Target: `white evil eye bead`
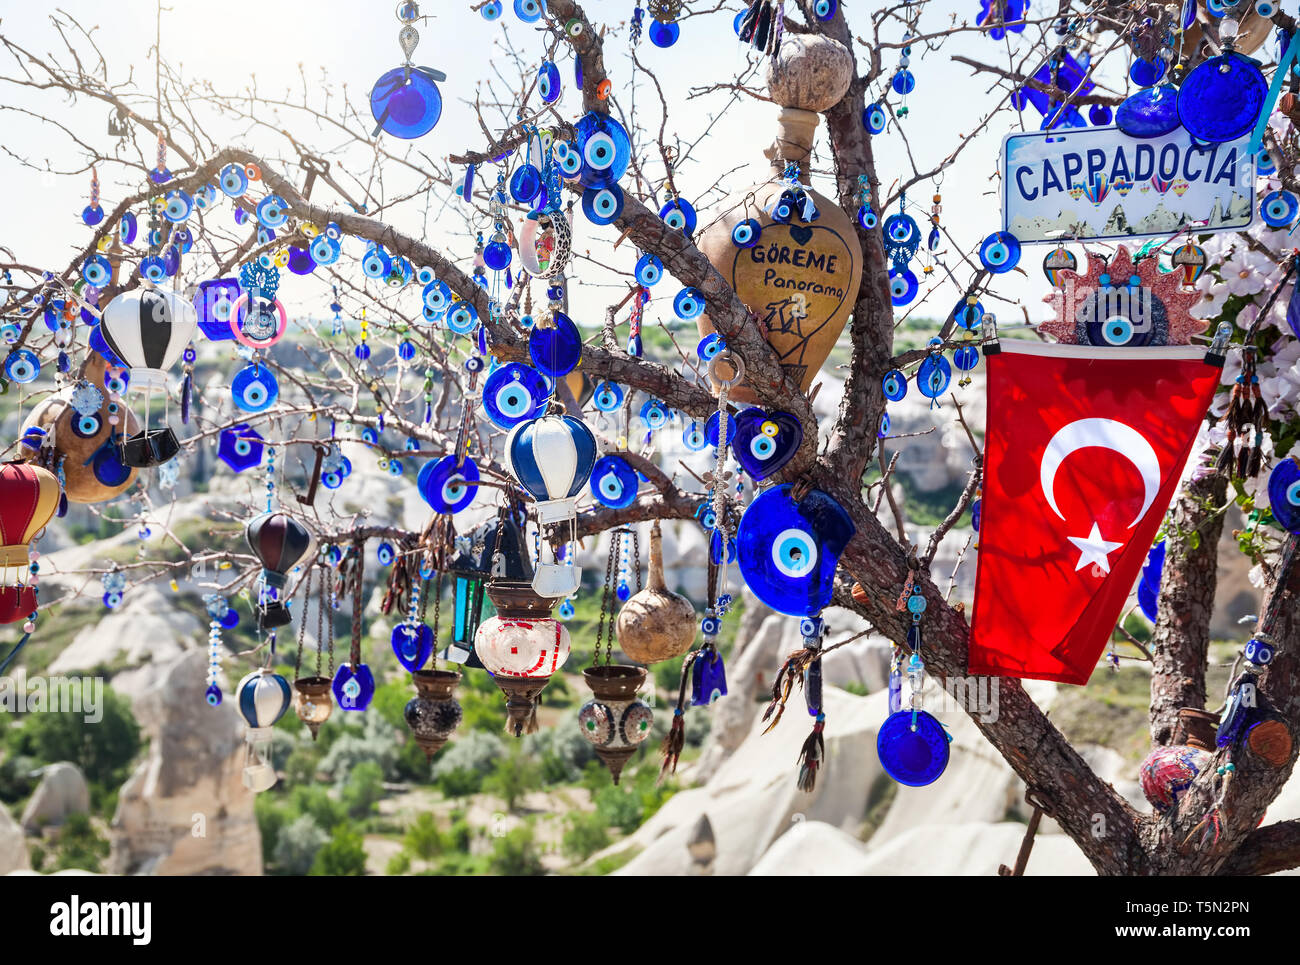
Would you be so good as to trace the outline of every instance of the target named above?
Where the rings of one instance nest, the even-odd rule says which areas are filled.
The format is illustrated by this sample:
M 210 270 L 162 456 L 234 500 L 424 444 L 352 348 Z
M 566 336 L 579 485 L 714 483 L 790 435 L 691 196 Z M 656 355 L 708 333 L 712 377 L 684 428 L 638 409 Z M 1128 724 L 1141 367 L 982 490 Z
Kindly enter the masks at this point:
M 622 405 L 624 398 L 623 389 L 618 384 L 604 381 L 597 386 L 593 395 L 593 403 L 598 411 L 607 412 L 614 411 Z
M 269 228 L 276 228 L 282 226 L 288 219 L 287 205 L 277 196 L 271 195 L 259 202 L 256 208 L 256 215 L 260 224 Z
M 682 320 L 693 320 L 702 314 L 705 306 L 702 294 L 698 289 L 689 286 L 684 288 L 674 297 L 673 306 L 675 314 Z
M 418 269 L 415 274 L 415 280 L 419 285 L 426 286 L 436 279 L 433 269 L 427 266 L 423 266 Z
M 1122 316 L 1115 316 L 1106 320 L 1102 327 L 1102 334 L 1106 343 L 1113 346 L 1122 346 L 1128 344 L 1132 339 L 1134 332 L 1133 326 L 1130 320 Z
M 169 222 L 180 223 L 189 218 L 193 210 L 194 204 L 192 199 L 186 192 L 179 190 L 167 193 L 163 213 Z
M 777 535 L 772 545 L 771 558 L 777 569 L 784 575 L 791 578 L 802 578 L 811 573 L 818 563 L 818 548 L 812 534 L 800 529 L 791 528 L 783 531 Z
M 688 450 L 697 452 L 703 450 L 707 444 L 707 437 L 701 425 L 696 422 L 691 422 L 683 432 L 683 443 Z
M 585 30 L 585 26 L 583 22 L 575 18 L 567 22 L 564 29 L 566 34 L 571 38 L 575 39 L 581 36 Z
M 537 0 L 515 0 L 514 5 L 514 11 L 517 17 L 522 21 L 526 23 L 534 23 L 538 21 L 542 14 L 541 3 Z
M 725 342 L 718 333 L 713 333 L 703 337 L 697 345 L 697 355 L 702 361 L 709 362 L 725 347 Z
M 996 274 L 1004 273 L 1014 268 L 1020 259 L 1021 247 L 1015 236 L 1007 232 L 995 232 L 987 237 L 981 245 L 980 258 L 985 268 Z
M 112 275 L 111 264 L 107 258 L 99 253 L 87 259 L 83 264 L 81 270 L 82 277 L 88 285 L 98 288 L 105 287 L 110 280 Z
M 661 260 L 653 254 L 645 253 L 638 260 L 635 267 L 635 276 L 639 284 L 646 287 L 654 286 L 662 277 L 663 267 Z
M 1287 191 L 1274 191 L 1265 196 L 1261 202 L 1260 209 L 1261 217 L 1271 227 L 1286 227 L 1295 219 L 1300 203 L 1295 195 Z
M 497 20 L 502 16 L 503 6 L 500 0 L 489 0 L 480 10 L 481 15 L 486 21 L 493 22 Z
M 885 397 L 890 401 L 896 402 L 901 400 L 905 397 L 907 390 L 907 378 L 901 370 L 895 369 L 888 372 L 882 380 L 882 387 Z
M 865 230 L 872 230 L 878 225 L 878 217 L 870 206 L 864 205 L 858 209 L 857 216 L 858 225 Z
M 458 334 L 469 334 L 474 328 L 477 323 L 477 312 L 471 304 L 462 301 L 457 303 L 456 307 L 449 312 L 447 322 L 449 328 Z
M 34 353 L 26 349 L 19 349 L 9 354 L 5 361 L 4 367 L 7 377 L 12 381 L 23 384 L 29 383 L 35 380 L 40 372 L 39 360 Z
M 392 264 L 390 256 L 381 248 L 371 247 L 367 251 L 362 260 L 362 271 L 368 278 L 377 279 L 386 277 L 391 270 Z
M 828 21 L 834 16 L 838 8 L 838 0 L 816 0 L 813 6 L 813 11 L 820 21 Z
M 583 155 L 585 163 L 594 170 L 599 171 L 607 170 L 613 165 L 617 150 L 613 138 L 605 132 L 597 131 L 588 137 L 583 148 Z
M 761 235 L 761 226 L 757 220 L 751 218 L 739 222 L 732 230 L 732 240 L 735 245 L 742 248 L 750 248 L 757 244 Z
M 559 72 L 557 65 L 550 61 L 546 61 L 540 67 L 538 77 L 538 91 L 544 103 L 554 103 L 559 97 L 561 93 L 561 84 Z
M 218 185 L 224 194 L 230 197 L 240 197 L 246 193 L 249 185 L 249 181 L 243 167 L 239 165 L 231 164 L 223 168 L 218 181 Z
M 887 113 L 881 104 L 877 103 L 865 108 L 862 117 L 862 122 L 865 129 L 872 135 L 878 135 L 883 131 L 887 123 L 888 117 Z
M 582 204 L 584 214 L 593 224 L 606 225 L 611 223 L 623 212 L 624 198 L 622 190 L 616 184 L 605 187 L 594 187 L 586 189 L 583 193 Z

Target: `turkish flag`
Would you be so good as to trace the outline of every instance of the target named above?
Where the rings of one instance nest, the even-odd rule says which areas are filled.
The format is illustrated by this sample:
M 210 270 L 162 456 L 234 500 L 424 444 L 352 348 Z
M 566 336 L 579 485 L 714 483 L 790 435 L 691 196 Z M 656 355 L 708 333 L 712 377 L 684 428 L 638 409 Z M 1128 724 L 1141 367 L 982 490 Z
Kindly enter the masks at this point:
M 1201 423 L 1220 379 L 1221 369 L 1205 361 L 1206 348 L 1191 346 L 1133 349 L 1002 341 L 999 352 L 987 355 L 987 420 L 977 574 L 969 654 L 970 673 L 1085 684 L 1107 644 L 1175 492 Z

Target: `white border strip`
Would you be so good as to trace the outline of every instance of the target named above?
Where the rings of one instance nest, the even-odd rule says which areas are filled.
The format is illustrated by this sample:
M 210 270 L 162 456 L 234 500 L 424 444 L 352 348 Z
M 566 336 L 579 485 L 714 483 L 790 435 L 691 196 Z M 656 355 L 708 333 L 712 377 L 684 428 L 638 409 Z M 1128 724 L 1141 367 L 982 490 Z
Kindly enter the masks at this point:
M 1004 353 L 1049 357 L 1086 359 L 1100 361 L 1109 359 L 1130 360 L 1152 359 L 1165 360 L 1197 360 L 1206 358 L 1210 346 L 1187 345 L 1183 346 L 1170 346 L 1124 349 L 1072 344 L 1031 342 L 1026 340 L 999 339 L 1000 351 Z

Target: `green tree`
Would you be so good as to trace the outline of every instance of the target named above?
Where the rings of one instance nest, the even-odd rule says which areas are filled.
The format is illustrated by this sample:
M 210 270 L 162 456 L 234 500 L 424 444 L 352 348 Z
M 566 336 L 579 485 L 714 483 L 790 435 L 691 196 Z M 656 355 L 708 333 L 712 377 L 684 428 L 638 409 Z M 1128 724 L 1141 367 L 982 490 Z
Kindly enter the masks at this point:
M 562 837 L 561 848 L 565 855 L 573 859 L 582 860 L 610 844 L 610 838 L 605 820 L 598 812 L 577 812 L 569 815 L 567 822 L 568 826 Z
M 78 766 L 95 792 L 101 795 L 121 785 L 129 774 L 129 766 L 141 747 L 139 728 L 125 700 L 106 686 L 101 705 L 102 717 L 96 722 L 88 721 L 86 712 L 33 713 L 26 715 L 21 726 L 10 733 L 10 748 L 15 753 L 30 756 L 42 764 L 70 761 Z
M 514 811 L 518 803 L 527 792 L 542 788 L 542 776 L 539 764 L 516 748 L 509 756 L 498 759 L 492 772 L 483 783 L 483 789 L 502 798 L 506 804 L 508 810 Z
M 528 826 L 522 826 L 514 829 L 494 841 L 492 854 L 489 860 L 489 868 L 495 874 L 503 876 L 540 876 L 545 873 L 536 844 L 533 829 Z
M 80 812 L 69 815 L 57 832 L 56 849 L 53 866 L 47 869 L 53 871 L 73 869 L 98 873 L 102 871 L 101 862 L 110 852 L 109 842 L 98 833 L 88 815 Z
M 425 812 L 420 814 L 407 830 L 403 838 L 403 850 L 412 856 L 427 861 L 431 860 L 446 850 L 447 842 L 438 827 L 436 820 L 432 814 Z
M 341 798 L 349 816 L 355 818 L 364 818 L 372 813 L 376 804 L 383 796 L 383 770 L 380 765 L 372 761 L 364 761 L 353 766 L 341 791 Z
M 311 869 L 318 854 L 330 838 L 310 816 L 304 814 L 280 830 L 274 849 L 274 863 L 278 873 L 289 875 L 304 875 Z
M 309 873 L 313 876 L 363 876 L 366 870 L 366 856 L 362 835 L 345 824 L 340 824 L 334 828 L 329 841 L 318 851 Z

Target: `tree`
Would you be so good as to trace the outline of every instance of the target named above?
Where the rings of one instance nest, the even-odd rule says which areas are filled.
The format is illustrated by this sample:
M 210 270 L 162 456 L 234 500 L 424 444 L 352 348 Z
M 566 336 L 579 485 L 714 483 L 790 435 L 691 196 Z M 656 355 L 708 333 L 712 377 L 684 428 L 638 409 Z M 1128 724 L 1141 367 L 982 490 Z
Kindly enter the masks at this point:
M 487 277 L 463 270 L 455 252 L 395 224 L 402 211 L 449 190 L 472 164 L 481 170 L 525 147 L 541 117 L 562 140 L 573 132 L 567 117 L 538 104 L 535 59 L 511 49 L 497 69 L 519 71 L 507 94 L 482 89 L 475 104 L 484 139 L 439 163 L 418 147 L 398 154 L 387 139 L 375 139 L 345 97 L 325 86 L 319 98 L 249 88 L 234 94 L 192 79 L 159 59 L 154 93 L 111 75 L 90 31 L 57 14 L 65 52 L 43 56 L 7 34 L 0 39 L 15 65 L 4 79 L 15 89 L 104 106 L 126 134 L 112 153 L 68 131 L 77 171 L 116 171 L 126 190 L 72 261 L 52 273 L 13 258 L 5 311 L 18 321 L 13 345 L 53 353 L 32 301 L 47 294 L 68 298 L 84 261 L 103 243 L 117 263 L 104 299 L 140 284 L 138 275 L 115 270 L 138 255 L 113 239 L 121 215 L 181 190 L 194 197 L 230 166 L 259 173 L 262 189 L 282 200 L 288 231 L 260 243 L 253 232 L 210 226 L 183 263 L 186 282 L 213 277 L 288 242 L 300 247 L 326 226 L 431 272 L 476 313 L 491 354 L 503 362 L 528 360 L 528 281 L 494 295 Z M 978 464 L 956 504 L 926 540 L 910 539 L 892 492 L 887 448 L 877 437 L 885 407 L 883 375 L 921 362 L 923 349 L 896 350 L 890 267 L 879 225 L 856 228 L 864 265 L 848 328 L 849 358 L 839 411 L 824 439 L 812 430 L 774 480 L 814 486 L 832 496 L 851 517 L 857 533 L 841 557 L 835 603 L 855 611 L 896 644 L 906 648 L 909 619 L 894 606 L 902 587 L 913 580 L 926 599 L 927 668 L 940 677 L 964 676 L 969 632 L 965 613 L 948 600 L 944 575 L 931 572 L 939 548 L 979 489 Z M 1027 53 L 999 65 L 956 57 L 993 85 L 989 108 L 946 155 L 918 164 L 903 127 L 902 175 L 894 185 L 862 123 L 871 90 L 885 86 L 897 52 L 911 45 L 931 53 L 958 36 L 1001 29 L 931 17 L 924 2 L 857 13 L 842 5 L 824 21 L 806 0 L 788 3 L 787 37 L 827 37 L 847 53 L 851 80 L 846 93 L 823 111 L 829 140 L 815 162 L 830 170 L 839 207 L 885 212 L 907 191 L 926 190 L 1011 102 L 1019 88 L 1047 95 L 1056 113 L 1085 106 L 1114 106 L 1119 98 L 1058 88 L 1048 61 L 1081 43 L 1093 45 L 1092 71 L 1111 69 L 1107 52 L 1131 40 L 1152 56 L 1169 12 L 1150 17 L 1114 2 L 1085 6 L 1063 0 L 1057 14 L 1026 22 Z M 1295 747 L 1282 767 L 1242 766 L 1226 789 L 1210 767 L 1187 789 L 1184 806 L 1163 818 L 1139 814 L 1096 775 L 1015 679 L 1001 679 L 998 719 L 974 722 L 1099 872 L 1110 874 L 1261 872 L 1300 866 L 1300 821 L 1255 828 L 1293 770 Z M 609 232 L 659 259 L 677 281 L 700 291 L 712 323 L 746 367 L 746 384 L 764 407 L 815 425 L 812 401 L 786 373 L 754 316 L 688 234 L 667 225 L 656 211 L 673 196 L 694 140 L 671 133 L 685 106 L 625 97 L 627 78 L 661 95 L 659 79 L 631 48 L 630 69 L 616 70 L 612 47 L 623 35 L 619 23 L 597 24 L 574 0 L 550 0 L 538 30 L 551 57 L 566 48 L 581 66 L 583 111 L 623 116 L 634 138 L 632 174 Z M 1256 505 L 1260 494 L 1208 473 L 1189 481 L 1165 526 L 1170 546 L 1152 648 L 1152 739 L 1167 743 L 1177 709 L 1206 707 L 1205 673 L 1215 546 L 1227 497 L 1257 516 L 1240 541 L 1256 560 L 1265 595 L 1257 629 L 1273 638 L 1280 653 L 1262 679 L 1261 692 L 1292 729 L 1300 709 L 1300 574 L 1296 535 L 1279 538 Z M 294 349 L 312 364 L 295 368 L 286 349 L 264 357 L 286 389 L 272 416 L 300 428 L 333 420 L 349 429 L 396 432 L 436 455 L 455 450 L 471 382 L 461 363 L 474 350 L 421 321 L 421 310 L 399 300 L 400 289 L 358 282 L 355 272 L 333 267 L 327 274 L 342 311 L 371 310 L 370 330 L 412 343 L 428 378 L 414 392 L 359 356 L 360 328 L 298 331 Z M 692 360 L 679 351 L 668 364 L 621 350 L 614 324 L 630 299 L 611 300 L 604 329 L 581 350 L 584 374 L 628 387 L 662 404 L 704 421 L 718 403 Z M 692 519 L 709 496 L 637 453 L 627 453 L 649 485 L 630 506 L 582 512 L 579 535 L 657 518 Z M 429 533 L 369 523 L 359 507 L 312 511 L 312 522 L 325 546 L 382 538 L 417 553 Z M 150 579 L 201 563 L 232 562 L 251 574 L 254 560 L 236 549 L 183 544 L 173 558 L 131 562 L 132 579 Z M 1214 318 L 1232 324 L 1235 342 L 1266 343 L 1277 330 L 1255 303 L 1218 301 Z M 974 269 L 961 291 L 997 298 L 995 280 L 969 257 L 974 239 L 946 235 L 961 264 L 942 264 L 945 274 Z M 1274 451 L 1283 456 L 1298 436 L 1293 396 L 1281 392 L 1269 407 Z M 486 479 L 505 485 L 500 432 L 474 426 L 474 454 Z M 339 827 L 313 867 L 365 867 L 359 839 Z M 1284 186 L 1295 192 L 1295 133 L 1273 131 L 1265 144 Z M 1222 828 L 1212 849 L 1180 850 L 1221 793 Z M 195 417 L 194 439 L 211 439 L 243 417 L 214 402 Z M 500 867 L 537 867 L 527 831 L 497 841 Z M 1275 266 L 1284 262 L 1281 240 L 1252 235 L 1215 254 L 1222 260 L 1248 249 Z M 700 97 L 765 98 L 750 85 L 756 62 L 746 74 L 697 90 Z M 520 761 L 505 757 L 492 777 L 511 804 L 524 787 Z M 311 475 L 304 454 L 319 438 L 314 430 L 284 433 L 299 479 Z M 490 181 L 457 209 L 494 228 Z M 146 181 L 157 137 L 176 171 L 161 184 Z M 231 123 L 260 135 L 275 128 L 268 151 L 245 146 L 255 135 L 216 134 Z M 326 174 L 294 181 L 297 168 L 320 172 L 326 154 L 336 162 Z M 730 10 L 692 12 L 691 21 L 731 18 Z M 319 149 L 305 131 L 279 139 L 285 125 L 318 130 Z M 874 512 L 887 499 L 893 531 Z M 1294 20 L 1278 11 L 1272 21 L 1291 30 Z M 952 348 L 951 320 L 938 334 Z M 365 168 L 347 167 L 356 154 L 365 154 Z M 604 275 L 623 292 L 617 268 Z M 380 170 L 402 185 L 389 191 Z M 1190 50 L 1184 68 L 1204 55 Z
M 273 855 L 275 865 L 280 873 L 288 875 L 305 875 L 311 870 L 318 855 L 330 838 L 309 815 L 304 814 L 278 832 Z
M 90 783 L 101 791 L 112 789 L 124 782 L 131 763 L 141 746 L 140 731 L 126 701 L 106 687 L 103 692 L 102 717 L 97 721 L 90 720 L 86 713 L 70 710 L 27 714 L 20 728 L 10 732 L 9 739 L 16 753 L 27 755 L 45 764 L 67 761 L 77 765 Z
M 351 829 L 345 824 L 339 824 L 334 829 L 329 839 L 317 853 L 309 873 L 314 876 L 363 876 L 366 870 L 366 855 L 361 834 Z
M 528 792 L 540 789 L 542 785 L 541 766 L 536 760 L 522 752 L 519 748 L 515 748 L 511 753 L 496 760 L 493 771 L 483 782 L 483 789 L 500 797 L 505 803 L 508 810 L 514 811 L 518 803 Z

